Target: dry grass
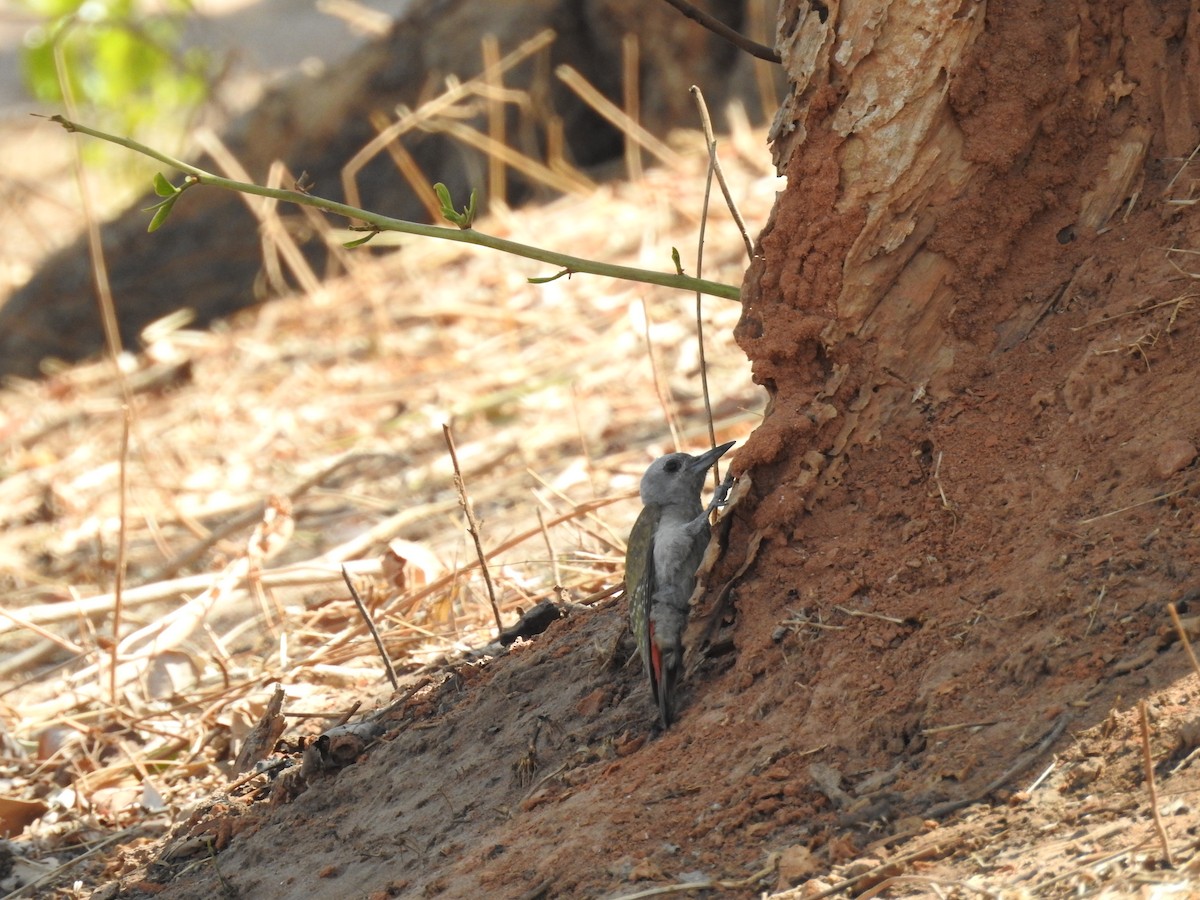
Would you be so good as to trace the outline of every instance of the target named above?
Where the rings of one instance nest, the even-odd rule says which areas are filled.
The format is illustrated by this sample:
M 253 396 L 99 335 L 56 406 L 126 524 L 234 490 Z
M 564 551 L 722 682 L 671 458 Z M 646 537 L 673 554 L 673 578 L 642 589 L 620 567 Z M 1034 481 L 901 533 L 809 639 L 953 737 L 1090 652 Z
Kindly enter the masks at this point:
M 122 392 L 107 361 L 65 369 L 42 382 L 10 384 L 0 405 L 0 560 L 5 596 L 0 624 L 0 712 L 8 734 L 7 769 L 30 784 L 71 783 L 42 796 L 59 810 L 38 825 L 77 835 L 138 821 L 149 788 L 174 806 L 201 779 L 225 779 L 218 762 L 256 719 L 277 681 L 287 686 L 290 711 L 326 712 L 347 702 L 334 685 L 382 694 L 383 665 L 344 584 L 339 566 L 345 561 L 399 671 L 408 671 L 493 637 L 492 615 L 455 492 L 441 426 L 452 424 L 505 623 L 547 596 L 582 601 L 620 581 L 624 534 L 636 513 L 636 482 L 649 459 L 671 448 L 654 369 L 688 448 L 705 444 L 692 296 L 579 275 L 533 287 L 525 278 L 548 274 L 533 263 L 457 245 L 407 242 L 388 256 L 351 255 L 351 273 L 306 295 L 281 299 L 206 333 L 158 328 L 146 354 L 122 360 L 132 392 L 122 629 L 115 655 L 112 623 L 121 498 Z M 687 257 L 698 230 L 708 153 L 700 134 L 676 135 L 677 168 L 480 223 L 493 233 L 612 261 L 669 268 L 672 245 Z M 743 437 L 756 423 L 762 398 L 730 333 L 741 309 L 733 302 L 705 299 L 706 358 L 719 440 Z M 765 220 L 776 189 L 759 133 L 744 131 L 721 145 L 726 178 L 753 231 Z M 746 265 L 742 240 L 725 210 L 717 210 L 707 232 L 705 276 L 737 283 Z

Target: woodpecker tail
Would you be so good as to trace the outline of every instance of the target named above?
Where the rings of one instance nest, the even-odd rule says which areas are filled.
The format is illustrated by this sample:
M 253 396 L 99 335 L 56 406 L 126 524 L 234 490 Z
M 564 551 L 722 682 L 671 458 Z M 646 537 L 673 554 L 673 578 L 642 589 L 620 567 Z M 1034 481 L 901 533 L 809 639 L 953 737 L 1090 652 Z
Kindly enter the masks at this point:
M 683 653 L 682 634 L 687 617 L 665 604 L 657 607 L 651 615 L 649 625 L 650 661 L 649 672 L 653 696 L 658 707 L 664 728 L 669 728 L 675 718 L 676 700 L 676 688 L 682 668 Z
M 658 681 L 655 692 L 664 729 L 669 728 L 674 719 L 676 685 L 680 668 L 681 653 L 671 649 L 665 653 L 660 653 L 655 647 L 655 654 L 658 665 Z

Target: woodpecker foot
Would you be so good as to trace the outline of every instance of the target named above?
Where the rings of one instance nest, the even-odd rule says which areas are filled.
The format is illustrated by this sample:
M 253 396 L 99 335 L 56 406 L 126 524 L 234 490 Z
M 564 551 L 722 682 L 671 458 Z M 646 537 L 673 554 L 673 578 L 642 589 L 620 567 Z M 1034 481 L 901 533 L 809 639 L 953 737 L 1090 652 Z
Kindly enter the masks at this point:
M 706 516 L 725 505 L 727 501 L 735 480 L 732 472 L 728 472 L 725 477 L 715 491 L 706 511 Z

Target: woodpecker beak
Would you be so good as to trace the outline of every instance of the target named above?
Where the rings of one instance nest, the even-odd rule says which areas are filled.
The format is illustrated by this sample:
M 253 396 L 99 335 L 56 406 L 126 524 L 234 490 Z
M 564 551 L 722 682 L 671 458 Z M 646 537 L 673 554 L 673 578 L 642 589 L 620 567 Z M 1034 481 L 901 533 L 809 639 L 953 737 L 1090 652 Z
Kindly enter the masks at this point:
M 731 441 L 718 446 L 694 458 L 688 463 L 688 468 L 693 471 L 703 472 L 710 468 L 718 459 L 737 442 Z

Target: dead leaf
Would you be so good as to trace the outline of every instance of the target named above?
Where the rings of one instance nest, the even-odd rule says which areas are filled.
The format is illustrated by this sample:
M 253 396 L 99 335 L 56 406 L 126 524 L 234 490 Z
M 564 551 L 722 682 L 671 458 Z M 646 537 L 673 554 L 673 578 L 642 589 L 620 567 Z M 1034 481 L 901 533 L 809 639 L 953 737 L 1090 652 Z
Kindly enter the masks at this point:
M 11 836 L 20 834 L 26 826 L 35 821 L 48 811 L 49 807 L 43 802 L 39 800 L 32 801 L 15 798 L 0 796 L 0 831 Z

